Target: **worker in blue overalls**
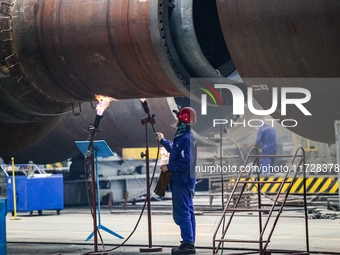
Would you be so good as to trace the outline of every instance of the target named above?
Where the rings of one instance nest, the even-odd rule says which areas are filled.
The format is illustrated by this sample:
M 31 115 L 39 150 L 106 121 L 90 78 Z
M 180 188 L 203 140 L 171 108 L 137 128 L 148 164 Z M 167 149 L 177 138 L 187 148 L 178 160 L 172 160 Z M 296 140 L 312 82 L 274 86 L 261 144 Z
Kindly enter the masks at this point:
M 172 249 L 172 255 L 177 254 L 196 254 L 195 246 L 196 224 L 193 201 L 196 178 L 195 170 L 197 155 L 197 149 L 196 142 L 191 131 L 191 125 L 196 122 L 196 113 L 194 109 L 189 107 L 185 107 L 179 111 L 174 111 L 176 114 L 178 119 L 174 141 L 172 142 L 165 139 L 162 133 L 157 133 L 157 138 L 161 144 L 170 154 L 169 163 L 160 166 L 162 172 L 164 173 L 171 172 L 170 187 L 172 194 L 173 216 L 174 221 L 180 228 L 182 241 L 180 246 Z
M 255 147 L 262 148 L 262 155 L 276 155 L 277 150 L 276 131 L 274 127 L 267 125 L 269 124 L 264 123 L 259 129 L 257 133 L 257 135 L 255 143 Z M 275 157 L 261 157 L 260 160 L 261 173 L 268 173 L 270 172 L 270 168 L 274 166 Z

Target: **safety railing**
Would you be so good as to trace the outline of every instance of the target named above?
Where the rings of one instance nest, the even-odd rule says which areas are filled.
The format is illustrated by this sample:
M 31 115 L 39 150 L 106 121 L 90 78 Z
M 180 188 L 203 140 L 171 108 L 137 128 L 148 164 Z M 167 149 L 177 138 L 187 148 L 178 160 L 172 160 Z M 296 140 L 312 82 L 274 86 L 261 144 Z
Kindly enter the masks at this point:
M 306 244 L 306 250 L 293 252 L 289 250 L 289 254 L 309 254 L 308 213 L 307 208 L 305 158 L 305 152 L 302 147 L 298 148 L 294 155 L 274 155 L 259 155 L 257 147 L 253 147 L 250 151 L 244 164 L 234 184 L 224 208 L 221 218 L 220 218 L 213 236 L 213 255 L 222 254 L 228 254 L 223 252 L 228 248 L 224 248 L 225 243 L 235 243 L 258 244 L 258 248 L 254 249 L 254 253 L 248 251 L 244 253 L 231 253 L 234 254 L 254 254 L 267 255 L 271 254 L 268 247 L 275 228 L 284 207 L 289 205 L 287 201 L 291 188 L 298 175 L 302 173 L 303 177 L 303 202 L 299 206 L 304 207 Z M 228 231 L 236 213 L 239 212 L 258 213 L 258 225 L 259 227 L 258 238 L 254 240 L 244 239 L 227 238 Z M 290 164 L 286 166 L 284 176 L 278 181 L 260 180 L 261 170 L 260 157 L 291 158 Z M 261 185 L 279 185 L 277 192 L 271 202 L 262 202 Z M 244 196 L 249 196 L 248 189 L 250 185 L 257 187 L 257 191 L 252 195 L 256 197 L 251 203 L 244 203 Z

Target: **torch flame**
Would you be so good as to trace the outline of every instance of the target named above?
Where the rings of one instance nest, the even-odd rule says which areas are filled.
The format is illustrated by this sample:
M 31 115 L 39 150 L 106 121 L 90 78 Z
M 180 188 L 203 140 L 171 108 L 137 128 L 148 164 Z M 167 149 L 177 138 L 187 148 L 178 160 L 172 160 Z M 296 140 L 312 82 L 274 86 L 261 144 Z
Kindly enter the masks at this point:
M 98 102 L 97 107 L 96 105 L 97 115 L 98 115 L 102 116 L 105 109 L 109 106 L 110 102 L 114 100 L 115 101 L 119 101 L 113 98 L 100 95 L 95 95 L 95 97 Z

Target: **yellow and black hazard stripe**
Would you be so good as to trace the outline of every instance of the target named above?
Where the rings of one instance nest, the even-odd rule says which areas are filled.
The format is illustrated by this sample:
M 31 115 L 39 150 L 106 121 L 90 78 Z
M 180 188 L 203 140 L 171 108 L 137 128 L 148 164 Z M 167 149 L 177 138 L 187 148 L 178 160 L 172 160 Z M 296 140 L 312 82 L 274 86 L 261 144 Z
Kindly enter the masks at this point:
M 306 192 L 308 195 L 323 194 L 327 195 L 327 194 L 331 195 L 338 194 L 338 179 L 334 177 L 307 177 L 306 180 Z M 262 181 L 268 181 L 268 183 L 263 183 L 259 184 L 261 192 L 268 194 L 276 194 L 279 190 L 281 183 L 269 183 L 274 181 L 279 182 L 285 181 L 283 177 L 263 177 L 259 179 Z M 303 178 L 302 177 L 294 179 L 288 177 L 283 186 L 282 191 L 283 193 L 286 192 L 290 184 L 293 181 L 290 193 L 290 194 L 294 194 L 299 195 L 303 194 Z M 258 184 L 249 184 L 249 190 L 256 192 L 258 187 L 257 186 Z

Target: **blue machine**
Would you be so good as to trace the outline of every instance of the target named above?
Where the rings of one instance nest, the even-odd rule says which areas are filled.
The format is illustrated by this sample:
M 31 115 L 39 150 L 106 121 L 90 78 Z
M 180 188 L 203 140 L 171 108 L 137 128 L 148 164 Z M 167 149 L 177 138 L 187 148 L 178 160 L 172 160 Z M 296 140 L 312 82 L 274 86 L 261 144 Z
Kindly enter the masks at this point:
M 57 214 L 60 214 L 60 210 L 64 210 L 63 181 L 63 176 L 60 174 L 44 174 L 34 165 L 35 169 L 34 174 L 29 173 L 27 165 L 15 165 L 15 175 L 16 197 L 16 208 L 17 212 L 25 212 L 38 211 L 39 215 L 41 215 L 43 210 L 56 210 Z M 14 212 L 13 195 L 13 185 L 12 176 L 10 172 L 12 166 L 1 165 L 2 171 L 7 175 L 7 212 Z

